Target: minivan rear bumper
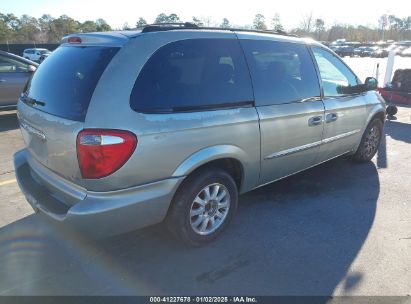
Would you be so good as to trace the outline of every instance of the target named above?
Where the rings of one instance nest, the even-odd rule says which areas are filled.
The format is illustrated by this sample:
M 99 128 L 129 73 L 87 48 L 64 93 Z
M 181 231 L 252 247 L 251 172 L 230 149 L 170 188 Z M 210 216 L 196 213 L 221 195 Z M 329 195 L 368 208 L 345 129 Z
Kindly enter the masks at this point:
M 36 161 L 29 158 L 28 153 L 25 149 L 14 154 L 14 163 L 17 181 L 24 195 L 35 211 L 39 211 L 59 222 L 63 222 L 75 228 L 94 236 L 102 237 L 121 233 L 141 228 L 161 222 L 165 217 L 170 204 L 177 189 L 184 177 L 172 178 L 126 189 L 104 192 L 80 191 L 79 187 L 65 180 L 40 164 L 31 164 Z

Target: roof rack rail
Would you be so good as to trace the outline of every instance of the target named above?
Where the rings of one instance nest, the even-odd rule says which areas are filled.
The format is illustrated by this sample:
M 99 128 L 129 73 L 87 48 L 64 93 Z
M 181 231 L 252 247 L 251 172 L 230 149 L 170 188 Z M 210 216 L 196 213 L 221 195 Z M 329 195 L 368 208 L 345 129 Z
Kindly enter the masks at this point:
M 160 23 L 147 25 L 142 28 L 142 33 L 153 32 L 164 31 L 175 30 L 194 29 L 199 30 L 203 29 L 204 30 L 223 30 L 235 32 L 249 32 L 269 34 L 281 35 L 285 36 L 298 37 L 297 35 L 287 33 L 287 32 L 279 30 L 262 30 L 252 29 L 236 28 L 232 28 L 210 27 L 200 26 L 194 23 L 188 22 L 182 23 Z
M 297 35 L 287 33 L 287 32 L 279 30 L 259 30 L 255 29 L 235 28 L 229 28 L 211 27 L 198 27 L 198 29 L 220 30 L 224 30 L 236 32 L 249 32 L 258 33 L 271 34 L 287 36 L 298 37 Z
M 142 30 L 142 33 L 172 30 L 179 29 L 197 29 L 200 27 L 199 26 L 193 23 L 187 22 L 183 22 L 185 23 L 157 23 L 144 26 Z

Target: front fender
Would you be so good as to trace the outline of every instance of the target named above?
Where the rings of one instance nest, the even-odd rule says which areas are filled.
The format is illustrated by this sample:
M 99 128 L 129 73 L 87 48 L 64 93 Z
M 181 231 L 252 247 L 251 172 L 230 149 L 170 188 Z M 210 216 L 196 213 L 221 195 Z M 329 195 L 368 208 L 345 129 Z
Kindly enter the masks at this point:
M 379 102 L 374 103 L 370 104 L 367 104 L 368 110 L 368 115 L 366 123 L 363 132 L 365 129 L 371 121 L 373 117 L 379 113 L 382 113 L 384 116 L 385 118 L 386 112 L 386 104 L 382 96 L 379 94 L 375 92 L 375 94 Z
M 373 118 L 380 113 L 385 117 L 386 114 L 385 109 L 385 102 L 383 98 L 378 94 L 376 94 L 377 97 L 379 102 L 370 104 L 367 104 L 367 118 L 365 122 L 361 131 L 362 135 L 364 133 L 367 127 Z M 361 140 L 352 148 L 352 154 L 356 152 L 361 142 Z M 385 118 L 382 122 L 384 123 Z

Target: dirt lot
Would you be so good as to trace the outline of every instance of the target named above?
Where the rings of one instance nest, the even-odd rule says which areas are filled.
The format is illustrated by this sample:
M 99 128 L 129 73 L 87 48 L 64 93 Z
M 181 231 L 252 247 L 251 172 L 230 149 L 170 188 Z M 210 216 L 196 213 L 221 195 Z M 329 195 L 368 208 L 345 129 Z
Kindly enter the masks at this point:
M 97 241 L 63 230 L 33 212 L 22 196 L 15 181 L 11 160 L 14 152 L 23 147 L 14 112 L 0 112 L 0 295 L 74 295 L 138 294 L 149 295 L 171 294 L 234 295 L 390 295 L 405 296 L 411 293 L 411 108 L 400 108 L 396 120 L 387 121 L 382 145 L 377 157 L 371 163 L 358 165 L 342 157 L 284 180 L 259 189 L 240 197 L 240 207 L 235 222 L 220 239 L 206 247 L 194 249 L 185 248 L 171 239 L 160 225 L 124 235 Z

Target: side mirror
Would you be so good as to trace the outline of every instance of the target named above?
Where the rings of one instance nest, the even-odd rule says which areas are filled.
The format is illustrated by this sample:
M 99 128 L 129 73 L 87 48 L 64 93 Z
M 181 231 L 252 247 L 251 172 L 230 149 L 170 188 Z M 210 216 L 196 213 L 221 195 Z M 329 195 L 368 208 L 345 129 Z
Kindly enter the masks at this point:
M 365 81 L 364 86 L 365 91 L 369 91 L 377 89 L 378 85 L 378 82 L 376 78 L 372 77 L 367 77 Z
M 37 68 L 35 66 L 31 65 L 29 65 L 28 68 L 28 72 L 30 73 L 34 73 L 35 72 Z

